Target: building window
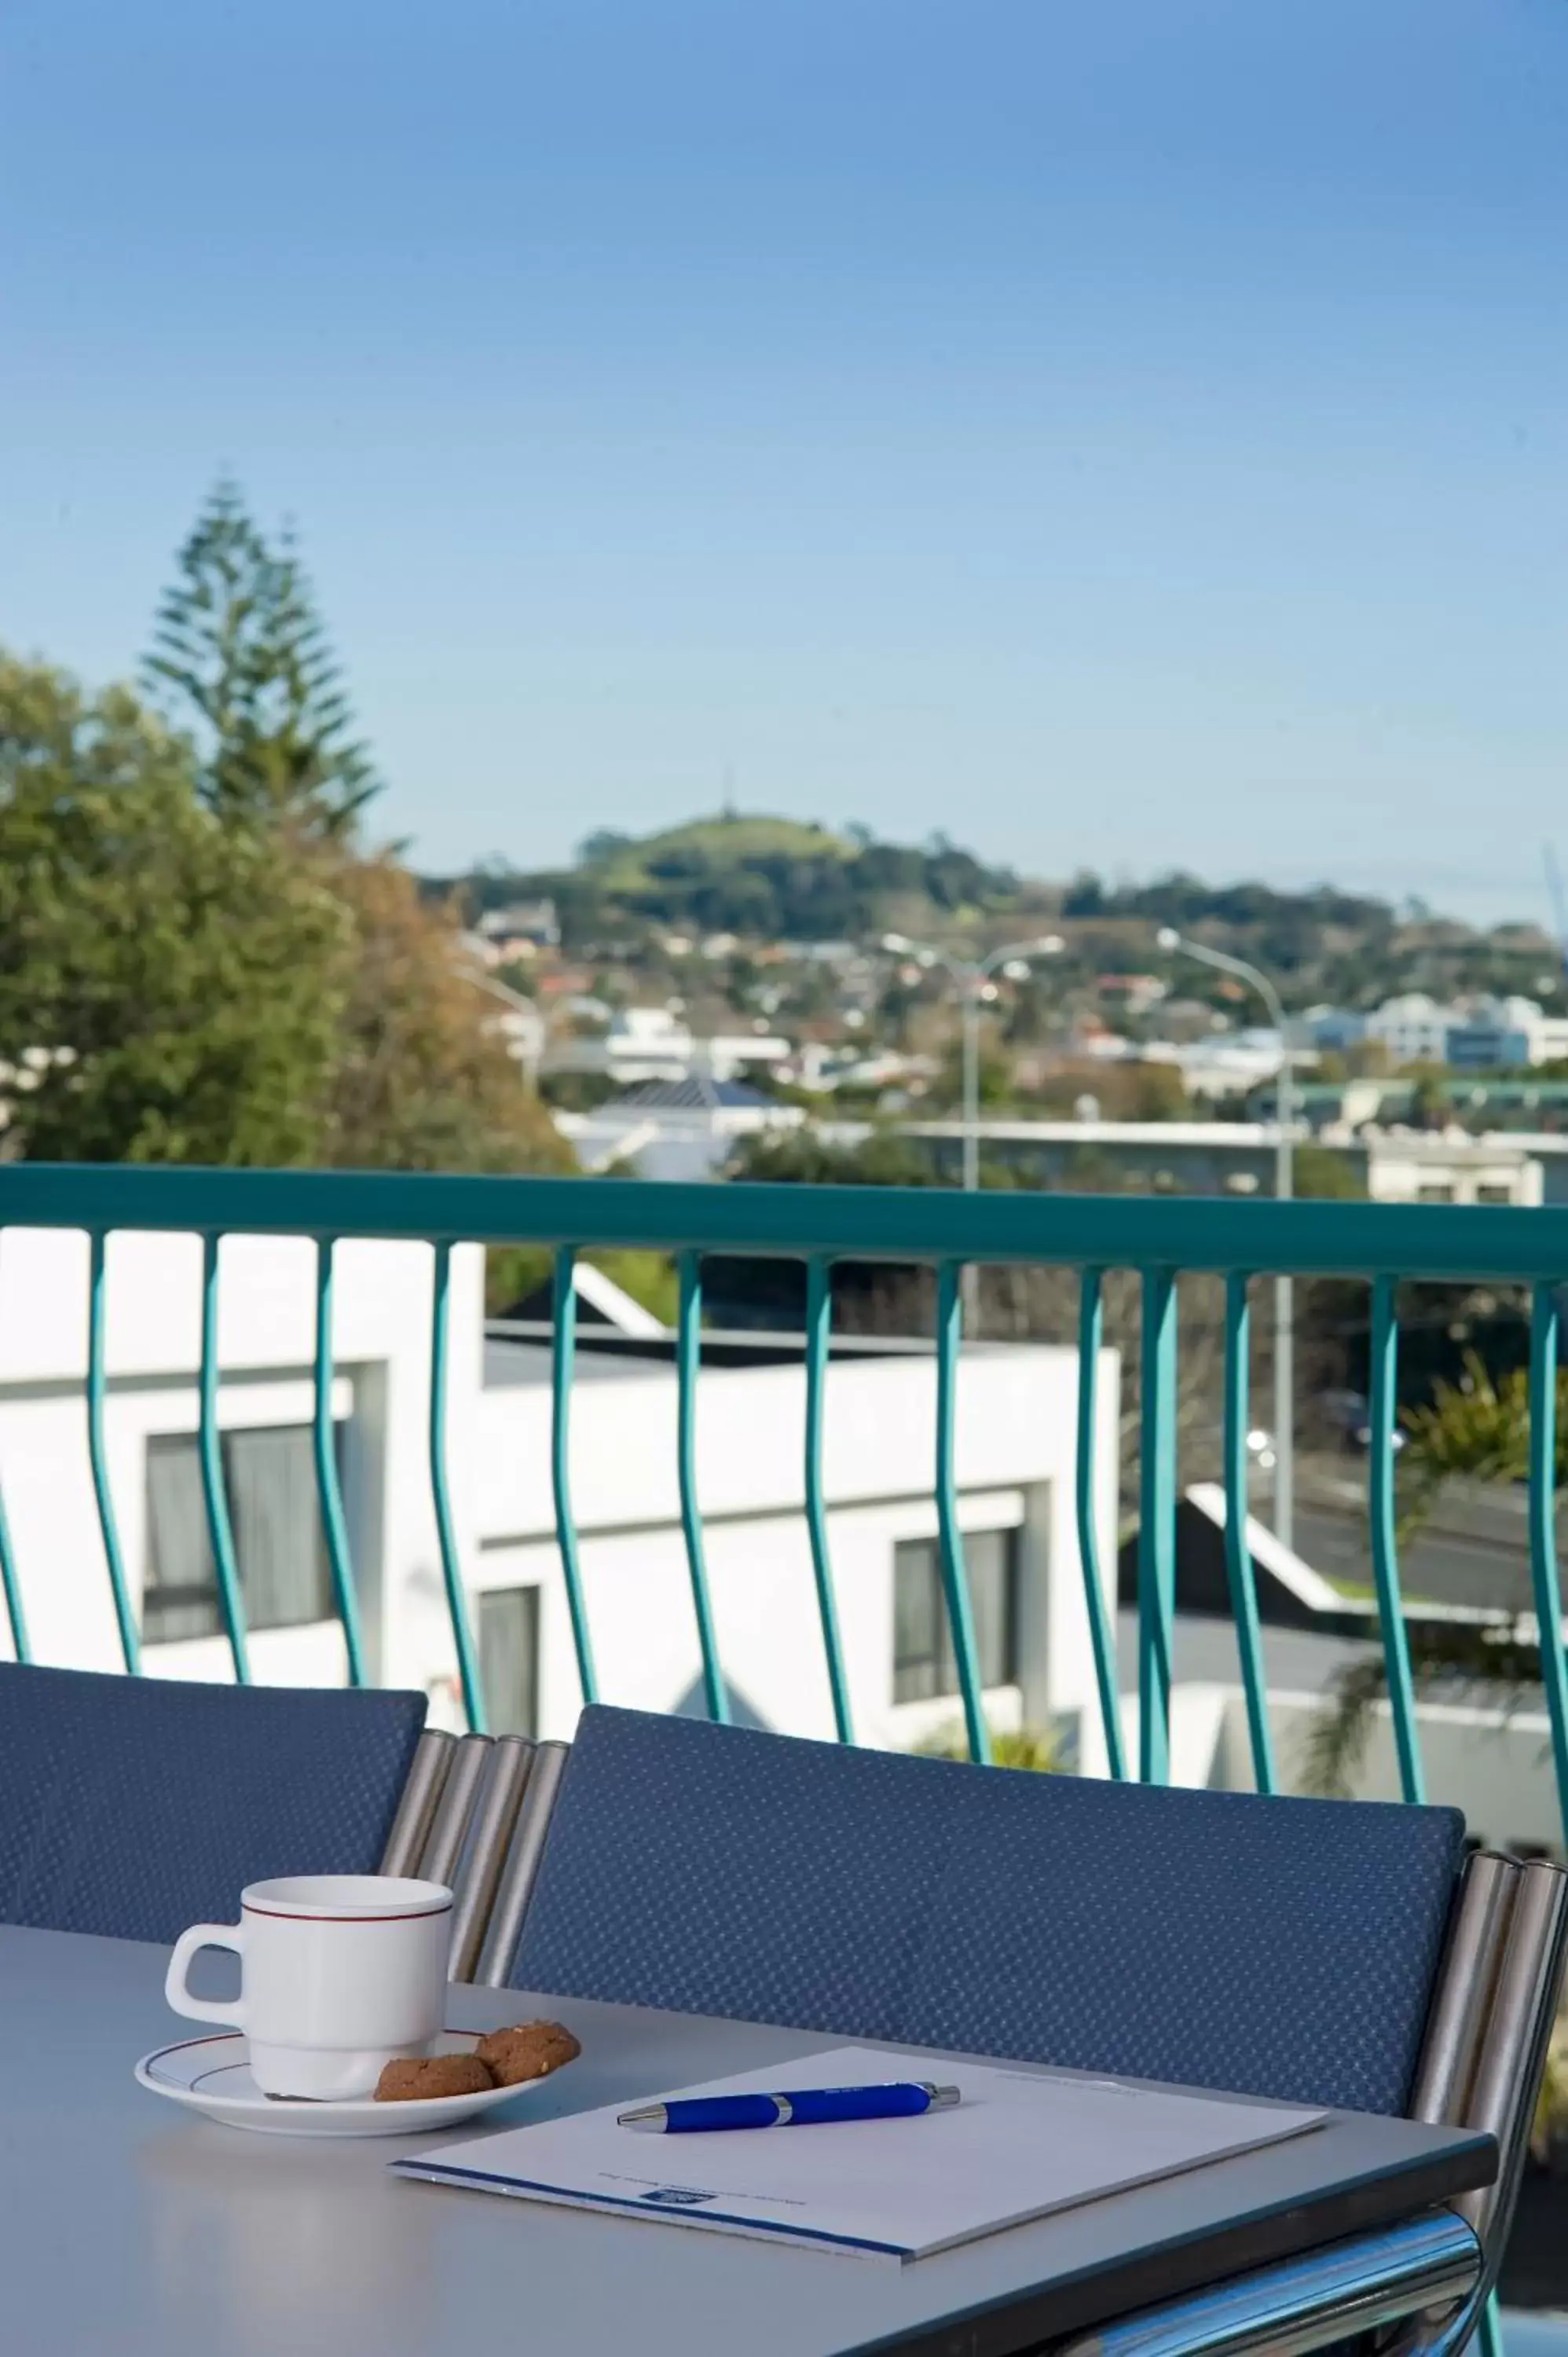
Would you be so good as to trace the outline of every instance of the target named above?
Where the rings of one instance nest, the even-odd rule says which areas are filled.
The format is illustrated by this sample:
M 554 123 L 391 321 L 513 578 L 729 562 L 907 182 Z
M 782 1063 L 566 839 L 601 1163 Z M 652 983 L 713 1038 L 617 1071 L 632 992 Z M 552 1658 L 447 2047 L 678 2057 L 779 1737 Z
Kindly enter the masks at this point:
M 317 1622 L 334 1615 L 329 1566 L 318 1513 L 311 1427 L 278 1426 L 221 1433 L 220 1460 L 246 1623 L 253 1631 Z M 196 1434 L 150 1437 L 146 1450 L 147 1538 L 141 1633 L 148 1644 L 215 1635 L 222 1629 Z M 340 1457 L 344 1425 L 335 1432 Z
M 536 1737 L 537 1726 L 539 1624 L 539 1590 L 536 1585 L 481 1590 L 478 1598 L 478 1641 L 480 1675 L 490 1733 Z
M 960 1690 L 941 1579 L 940 1545 L 934 1538 L 897 1543 L 894 1551 L 895 1617 L 893 1701 L 898 1704 L 956 1695 Z M 1017 1673 L 1016 1646 L 1019 1531 L 1014 1527 L 964 1533 L 963 1547 L 982 1684 L 988 1688 L 1015 1683 Z
M 1455 1199 L 1455 1191 L 1452 1183 L 1434 1181 L 1418 1182 L 1415 1198 L 1420 1203 L 1452 1203 Z
M 1481 1204 L 1507 1205 L 1512 1202 L 1512 1190 L 1507 1183 L 1482 1182 L 1476 1189 L 1477 1201 Z

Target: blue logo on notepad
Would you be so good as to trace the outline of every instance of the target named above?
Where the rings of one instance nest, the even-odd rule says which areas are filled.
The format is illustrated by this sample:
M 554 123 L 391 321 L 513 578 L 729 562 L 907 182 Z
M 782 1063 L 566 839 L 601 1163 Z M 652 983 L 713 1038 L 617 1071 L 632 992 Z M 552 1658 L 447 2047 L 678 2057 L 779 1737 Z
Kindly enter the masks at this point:
M 713 2192 L 686 2187 L 668 2186 L 654 2189 L 642 2197 L 649 2203 L 662 2206 L 683 2208 L 698 2206 L 712 2201 L 715 2197 Z

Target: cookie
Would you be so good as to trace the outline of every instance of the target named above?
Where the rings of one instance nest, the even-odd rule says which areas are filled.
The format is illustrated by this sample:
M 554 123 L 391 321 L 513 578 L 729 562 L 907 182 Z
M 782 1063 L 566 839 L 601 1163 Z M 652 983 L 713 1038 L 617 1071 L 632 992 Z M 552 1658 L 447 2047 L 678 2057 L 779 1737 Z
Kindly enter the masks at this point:
M 388 2062 L 382 2070 L 374 2093 L 378 2102 L 413 2101 L 487 2092 L 498 2083 L 498 2077 L 477 2054 L 456 2054 L 424 2058 L 397 2059 Z
M 517 2085 L 549 2074 L 577 2056 L 581 2050 L 577 2040 L 561 2025 L 546 2021 L 536 2021 L 495 2030 L 480 2040 L 477 2053 L 489 2068 L 498 2085 Z

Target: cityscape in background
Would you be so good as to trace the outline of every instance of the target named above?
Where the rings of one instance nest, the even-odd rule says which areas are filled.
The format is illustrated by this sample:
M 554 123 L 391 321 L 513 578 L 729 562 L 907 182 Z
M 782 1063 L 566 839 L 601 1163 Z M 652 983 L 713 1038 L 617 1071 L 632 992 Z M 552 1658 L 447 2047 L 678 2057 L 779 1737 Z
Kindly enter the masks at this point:
M 1425 1201 L 1529 1202 L 1568 1199 L 1563 1138 L 1568 1109 L 1568 999 L 1563 937 L 1546 919 L 1478 931 L 1414 904 L 1400 909 L 1325 888 L 1301 896 L 1180 877 L 1116 889 L 1090 876 L 1051 886 L 993 869 L 946 841 L 914 849 L 781 821 L 726 814 L 639 841 L 593 839 L 565 875 L 510 873 L 499 859 L 473 877 L 429 884 L 461 913 L 466 954 L 514 996 L 515 1049 L 587 1168 L 664 1177 L 712 1178 L 773 1157 L 792 1176 L 780 1138 L 800 1132 L 850 1153 L 886 1135 L 908 1140 L 943 1172 L 963 1113 L 960 1039 L 966 1000 L 978 1013 L 982 1169 L 991 1182 L 1248 1194 L 1257 1189 L 1286 1060 L 1309 1154 L 1298 1167 L 1297 1191 Z M 1205 965 L 1206 949 L 1255 964 L 1283 1000 L 1283 1032 L 1246 976 Z M 1546 851 L 1541 894 L 1557 915 L 1556 866 Z

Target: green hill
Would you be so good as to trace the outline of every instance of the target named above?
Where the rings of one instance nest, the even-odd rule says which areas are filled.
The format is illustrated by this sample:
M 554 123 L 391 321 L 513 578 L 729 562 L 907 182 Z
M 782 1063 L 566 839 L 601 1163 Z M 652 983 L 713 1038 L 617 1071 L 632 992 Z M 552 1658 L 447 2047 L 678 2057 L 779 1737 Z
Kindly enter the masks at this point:
M 526 897 L 548 896 L 556 901 L 566 942 L 577 945 L 653 926 L 768 940 L 865 939 L 886 928 L 943 927 L 1015 906 L 1020 887 L 1010 870 L 993 868 L 939 837 L 923 847 L 891 845 L 768 815 L 724 813 L 637 839 L 604 832 L 589 837 L 571 870 L 522 874 L 492 867 L 457 881 L 473 913 Z
M 761 871 L 770 864 L 852 861 L 856 846 L 820 826 L 764 815 L 724 815 L 689 822 L 639 840 L 607 834 L 590 838 L 580 852 L 580 867 L 593 876 L 601 891 L 623 897 L 655 890 L 665 882 L 747 869 Z
M 1067 947 L 1060 976 L 1159 970 L 1158 929 L 1172 925 L 1262 964 L 1281 979 L 1293 1003 L 1371 1004 L 1391 988 L 1420 989 L 1445 997 L 1465 990 L 1521 991 L 1561 1004 L 1552 985 L 1560 951 L 1540 928 L 1520 925 L 1482 931 L 1324 884 L 1293 893 L 1253 880 L 1218 885 L 1178 872 L 1125 884 L 1085 873 L 1052 885 L 986 863 L 939 835 L 919 846 L 876 841 L 864 829 L 833 830 L 764 813 L 722 813 L 639 837 L 602 832 L 587 838 L 572 867 L 555 871 L 516 872 L 499 863 L 428 889 L 460 892 L 472 916 L 518 899 L 553 899 L 569 951 L 631 947 L 652 932 L 732 933 L 749 942 L 875 942 L 885 932 L 975 946 L 1047 929 L 1062 932 Z M 1183 969 L 1182 992 L 1229 1004 L 1232 987 Z

